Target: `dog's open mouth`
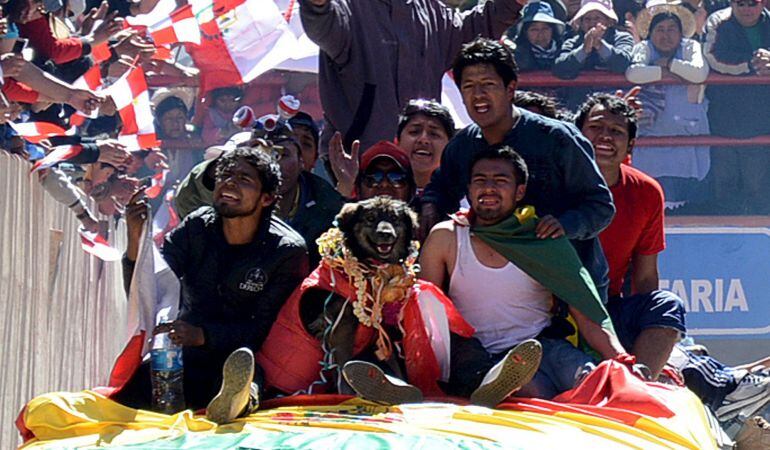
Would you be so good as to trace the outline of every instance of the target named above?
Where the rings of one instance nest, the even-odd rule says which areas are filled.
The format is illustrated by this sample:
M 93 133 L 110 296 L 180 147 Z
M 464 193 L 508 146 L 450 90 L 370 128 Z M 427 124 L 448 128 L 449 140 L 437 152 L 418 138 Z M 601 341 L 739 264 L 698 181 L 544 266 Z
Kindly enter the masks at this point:
M 394 245 L 395 244 L 389 243 L 391 244 L 382 243 L 384 244 L 379 244 L 375 247 L 379 255 L 384 256 L 389 255 L 393 249 Z

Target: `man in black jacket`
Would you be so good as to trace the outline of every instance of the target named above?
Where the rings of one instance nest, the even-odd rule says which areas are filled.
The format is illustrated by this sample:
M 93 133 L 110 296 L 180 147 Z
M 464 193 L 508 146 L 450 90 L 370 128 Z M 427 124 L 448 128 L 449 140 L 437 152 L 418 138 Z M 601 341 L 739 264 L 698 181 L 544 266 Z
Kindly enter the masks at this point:
M 271 215 L 280 181 L 280 169 L 270 156 L 272 149 L 269 144 L 264 148 L 238 148 L 225 153 L 217 163 L 213 206 L 204 206 L 189 215 L 166 239 L 162 252 L 168 265 L 180 279 L 182 290 L 178 320 L 158 327 L 155 331 L 168 331 L 173 342 L 183 347 L 185 397 L 189 407 L 197 409 L 208 405 L 207 416 L 218 423 L 228 422 L 248 410 L 252 378 L 258 382 L 261 377 L 259 368 L 254 368 L 253 353 L 259 350 L 285 300 L 309 272 L 306 247 L 303 238 L 279 219 Z M 141 238 L 142 224 L 147 216 L 146 202 L 139 194 L 130 204 L 127 212 L 128 244 L 124 265 L 124 277 L 131 277 Z M 132 407 L 148 407 L 151 390 L 148 364 L 144 364 L 115 399 Z M 224 387 L 215 399 L 221 383 Z

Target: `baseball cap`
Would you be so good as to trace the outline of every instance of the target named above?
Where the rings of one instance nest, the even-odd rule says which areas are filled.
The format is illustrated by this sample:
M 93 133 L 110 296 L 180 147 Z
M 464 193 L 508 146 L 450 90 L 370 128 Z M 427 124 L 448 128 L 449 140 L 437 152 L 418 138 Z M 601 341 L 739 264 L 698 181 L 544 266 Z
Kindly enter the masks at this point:
M 379 158 L 387 158 L 392 160 L 400 168 L 405 171 L 407 171 L 411 169 L 409 158 L 404 151 L 393 143 L 388 141 L 380 141 L 369 148 L 364 153 L 360 163 L 360 172 L 365 173 L 373 161 Z

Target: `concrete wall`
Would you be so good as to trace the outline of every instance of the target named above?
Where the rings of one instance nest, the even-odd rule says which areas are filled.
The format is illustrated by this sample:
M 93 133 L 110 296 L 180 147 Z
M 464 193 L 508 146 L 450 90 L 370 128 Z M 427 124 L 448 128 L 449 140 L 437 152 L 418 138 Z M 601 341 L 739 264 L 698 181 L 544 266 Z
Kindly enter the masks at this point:
M 84 252 L 81 248 L 77 231 L 78 222 L 68 208 L 55 202 L 40 186 L 35 175 L 29 176 L 29 163 L 0 151 L 0 288 L 0 448 L 9 449 L 18 445 L 18 434 L 13 426 L 16 416 L 26 402 L 38 394 L 60 390 L 77 390 L 105 384 L 114 359 L 125 343 L 126 301 L 122 286 L 120 263 L 105 263 Z M 111 226 L 110 240 L 119 250 L 124 248 L 125 232 Z

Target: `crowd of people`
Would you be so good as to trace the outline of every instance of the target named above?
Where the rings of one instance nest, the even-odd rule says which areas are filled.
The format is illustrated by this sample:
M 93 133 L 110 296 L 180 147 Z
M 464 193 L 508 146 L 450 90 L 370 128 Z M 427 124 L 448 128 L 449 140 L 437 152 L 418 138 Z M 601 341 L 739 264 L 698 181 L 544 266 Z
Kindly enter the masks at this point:
M 666 248 L 663 223 L 667 206 L 698 212 L 699 205 L 718 205 L 720 213 L 768 213 L 762 162 L 770 157 L 763 147 L 635 147 L 636 138 L 648 136 L 712 135 L 743 138 L 770 134 L 764 104 L 770 103 L 770 84 L 703 86 L 709 71 L 747 77 L 770 75 L 770 14 L 761 0 L 706 2 L 567 1 L 489 0 L 462 13 L 435 0 L 364 4 L 353 0 L 300 0 L 302 25 L 320 49 L 319 82 L 323 119 L 301 111 L 295 97 L 283 96 L 275 113 L 259 117 L 244 102 L 244 87 L 222 87 L 203 93 L 177 86 L 152 90 L 156 145 L 133 147 L 124 140 L 128 119 L 117 96 L 79 81 L 95 66 L 106 86 L 140 66 L 147 73 L 195 79 L 196 70 L 158 57 L 154 43 L 135 29 L 125 29 L 125 17 L 150 12 L 158 1 L 90 3 L 80 12 L 67 1 L 10 0 L 2 6 L 2 148 L 35 163 L 66 145 L 78 147 L 76 154 L 41 168 L 36 176 L 49 193 L 72 209 L 86 230 L 98 231 L 97 216 L 126 216 L 129 243 L 122 266 L 129 287 L 145 221 L 166 206 L 182 223 L 166 230 L 161 253 L 182 283 L 179 318 L 162 326 L 184 350 L 186 400 L 192 408 L 208 407 L 216 421 L 228 421 L 257 407 L 259 396 L 285 394 L 254 359 L 275 331 L 276 319 L 288 298 L 324 264 L 325 235 L 341 218 L 347 203 L 386 197 L 416 212 L 415 238 L 422 242 L 417 276 L 444 291 L 473 335 L 452 334 L 451 360 L 442 391 L 491 407 L 513 395 L 550 398 L 575 386 L 601 360 L 619 360 L 641 378 L 687 384 L 724 420 L 756 414 L 770 401 L 769 361 L 734 370 L 679 342 L 686 334 L 684 304 L 672 293 L 658 289 L 658 254 Z M 363 371 L 353 360 L 340 365 L 334 388 L 383 402 L 415 398 L 411 370 L 401 373 L 374 356 Z M 613 71 L 644 87 L 629 95 L 570 87 L 538 92 L 517 91 L 518 79 L 533 71 L 548 71 L 567 81 L 589 71 Z M 472 124 L 458 131 L 448 108 L 439 103 L 442 76 L 449 68 Z M 118 395 L 119 402 L 138 407 L 149 407 L 150 371 L 145 364 Z M 75 134 L 35 135 L 20 131 L 24 122 L 79 128 Z M 399 233 L 385 221 L 378 233 Z M 393 244 L 374 246 L 387 255 Z M 238 389 L 227 378 L 237 373 Z M 728 374 L 713 383 L 715 371 Z M 579 332 L 579 345 L 567 340 Z

